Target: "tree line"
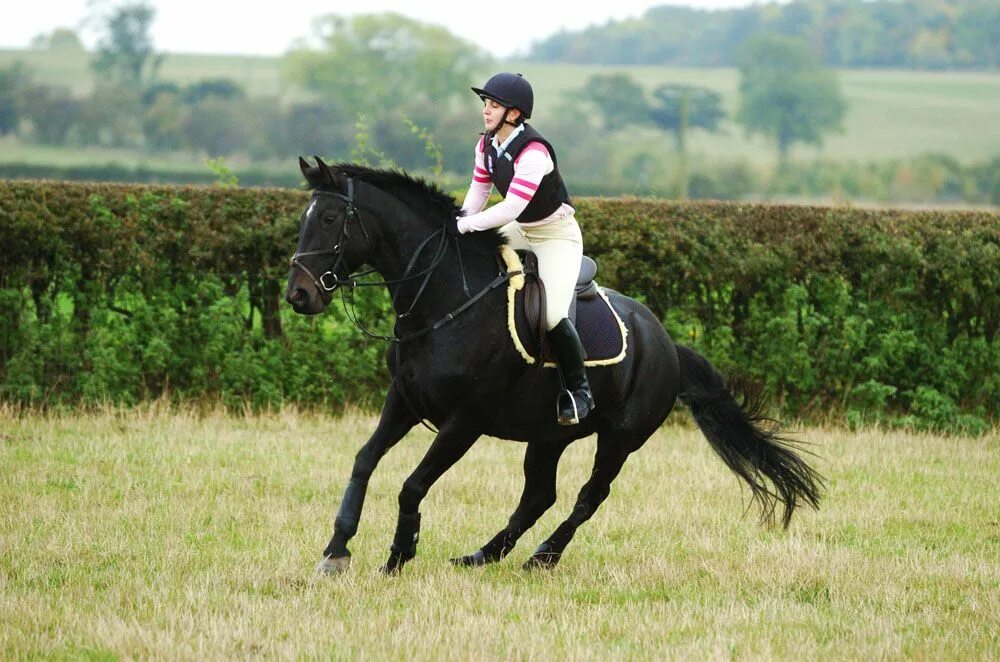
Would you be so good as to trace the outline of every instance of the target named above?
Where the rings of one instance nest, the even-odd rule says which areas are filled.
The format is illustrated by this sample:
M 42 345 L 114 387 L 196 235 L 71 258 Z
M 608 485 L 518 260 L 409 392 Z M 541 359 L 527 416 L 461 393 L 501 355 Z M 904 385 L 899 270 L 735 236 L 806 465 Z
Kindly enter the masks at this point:
M 730 10 L 712 11 L 666 5 L 652 8 L 639 18 L 616 21 L 575 32 L 561 32 L 533 46 L 528 58 L 546 62 L 634 65 L 735 66 L 741 46 L 750 39 L 766 34 L 803 37 L 824 65 L 842 68 L 993 69 L 1000 66 L 1000 4 L 994 0 L 796 0 L 786 4 L 768 3 Z
M 156 11 L 144 1 L 119 6 L 98 21 L 102 33 L 95 54 L 87 53 L 74 32 L 63 29 L 35 39 L 33 46 L 89 59 L 96 85 L 87 96 L 77 96 L 67 87 L 43 83 L 27 65 L 18 61 L 0 69 L 0 135 L 15 135 L 27 142 L 52 145 L 123 147 L 158 153 L 185 151 L 215 157 L 245 154 L 252 159 L 287 158 L 289 154 L 335 154 L 340 158 L 441 171 L 445 163 L 466 165 L 475 133 L 470 134 L 469 109 L 474 100 L 468 86 L 479 81 L 492 64 L 488 54 L 443 29 L 394 14 L 364 15 L 348 19 L 333 14 L 315 23 L 314 45 L 297 47 L 282 58 L 282 78 L 302 92 L 293 102 L 277 97 L 251 97 L 240 82 L 229 78 L 206 78 L 182 85 L 159 76 L 164 55 L 154 49 L 150 32 Z
M 156 12 L 144 2 L 120 7 L 105 18 L 104 33 L 91 63 L 97 83 L 90 97 L 78 100 L 66 89 L 37 83 L 24 65 L 15 63 L 0 72 L 0 134 L 21 132 L 40 143 L 140 147 L 155 152 L 182 150 L 202 151 L 215 158 L 245 151 L 258 158 L 298 153 L 339 153 L 412 167 L 426 166 L 429 158 L 438 173 L 448 164 L 467 168 L 469 87 L 490 63 L 487 55 L 443 29 L 397 15 L 328 16 L 315 25 L 314 46 L 296 48 L 284 57 L 284 77 L 311 95 L 315 101 L 284 105 L 275 99 L 250 98 L 238 82 L 226 79 L 204 79 L 183 86 L 157 77 L 163 58 L 153 47 L 149 31 Z M 743 100 L 737 119 L 748 131 L 772 138 L 782 159 L 795 142 L 821 144 L 823 133 L 838 129 L 846 108 L 835 73 L 827 71 L 804 44 L 790 37 L 759 37 L 746 44 L 739 59 Z M 603 119 L 605 132 L 634 125 L 651 127 L 671 133 L 682 155 L 689 129 L 715 130 L 726 116 L 718 94 L 704 87 L 667 84 L 653 90 L 651 103 L 638 83 L 625 74 L 594 76 L 570 96 L 591 103 Z M 51 38 L 66 48 L 71 36 L 60 32 Z
M 76 97 L 66 88 L 42 84 L 23 63 L 0 68 L 0 134 L 16 134 L 21 141 L 56 145 L 125 147 L 154 155 L 181 152 L 213 158 L 242 156 L 256 165 L 307 153 L 427 173 L 455 188 L 466 184 L 477 124 L 470 84 L 478 84 L 498 65 L 474 45 L 440 28 L 394 14 L 329 16 L 315 23 L 313 38 L 282 57 L 282 81 L 297 91 L 295 100 L 250 96 L 236 79 L 209 78 L 182 84 L 163 79 L 158 73 L 164 57 L 154 49 L 149 32 L 155 13 L 147 3 L 121 5 L 105 17 L 97 52 L 88 54 L 71 31 L 61 30 L 37 40 L 34 46 L 70 52 L 90 60 L 96 83 L 89 96 Z M 551 115 L 575 117 L 575 121 L 539 125 L 554 142 L 577 195 L 639 194 L 735 199 L 757 193 L 807 196 L 846 195 L 881 200 L 994 202 L 1000 201 L 1000 186 L 992 162 L 966 167 L 948 158 L 915 159 L 872 168 L 859 164 L 816 163 L 809 167 L 784 168 L 790 148 L 797 143 L 820 145 L 829 133 L 839 131 L 847 109 L 836 71 L 824 66 L 804 38 L 762 34 L 744 43 L 734 57 L 740 80 L 738 106 L 730 117 L 716 92 L 704 87 L 668 83 L 648 91 L 627 73 L 599 74 L 563 96 L 568 107 Z M 728 120 L 771 141 L 780 168 L 773 172 L 738 161 L 720 162 L 687 155 L 688 136 L 695 131 L 717 132 Z M 125 178 L 146 181 L 185 181 L 165 170 Z M 289 184 L 258 171 L 246 174 L 253 183 Z M 74 178 L 107 179 L 107 170 L 93 169 Z M 594 112 L 578 113 L 579 104 Z
M 740 104 L 734 119 L 749 134 L 759 134 L 772 141 L 783 164 L 787 160 L 789 149 L 797 142 L 821 146 L 824 134 L 842 130 L 842 121 L 847 109 L 836 72 L 823 67 L 804 42 L 797 38 L 777 36 L 760 36 L 747 42 L 738 55 L 737 62 L 740 78 Z M 719 94 L 705 87 L 666 83 L 652 90 L 652 101 L 648 100 L 641 85 L 626 73 L 594 75 L 574 96 L 590 103 L 600 117 L 606 132 L 634 125 L 655 127 L 673 134 L 678 154 L 684 157 L 688 131 L 696 128 L 715 133 L 726 116 Z

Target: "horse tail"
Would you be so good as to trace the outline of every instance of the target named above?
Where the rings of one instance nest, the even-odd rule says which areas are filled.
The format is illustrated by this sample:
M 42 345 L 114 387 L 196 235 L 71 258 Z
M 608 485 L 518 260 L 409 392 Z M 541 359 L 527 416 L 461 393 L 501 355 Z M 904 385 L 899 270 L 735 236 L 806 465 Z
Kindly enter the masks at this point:
M 706 359 L 688 347 L 678 345 L 676 349 L 679 360 L 681 389 L 680 398 L 689 408 L 696 422 L 714 450 L 730 469 L 750 487 L 753 499 L 762 509 L 761 520 L 772 524 L 778 501 L 784 505 L 782 525 L 787 528 L 796 507 L 803 501 L 817 509 L 823 486 L 823 478 L 794 451 L 802 444 L 781 436 L 777 422 L 762 415 L 764 402 L 758 390 L 740 389 L 743 403 L 736 402 L 737 392 Z

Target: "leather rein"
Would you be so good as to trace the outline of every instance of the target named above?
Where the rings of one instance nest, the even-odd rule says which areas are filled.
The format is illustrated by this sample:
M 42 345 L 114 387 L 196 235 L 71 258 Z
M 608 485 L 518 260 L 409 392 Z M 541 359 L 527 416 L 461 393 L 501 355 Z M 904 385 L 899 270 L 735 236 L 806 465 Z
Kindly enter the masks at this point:
M 508 271 L 503 263 L 497 258 L 499 273 L 490 283 L 474 295 L 470 294 L 457 237 L 453 237 L 461 272 L 466 301 L 437 321 L 419 330 L 401 337 L 394 332 L 392 336 L 379 335 L 372 332 L 360 321 L 354 309 L 353 293 L 356 287 L 387 286 L 411 281 L 421 277 L 424 279 L 408 309 L 397 315 L 397 322 L 409 316 L 425 291 L 432 276 L 448 251 L 448 234 L 444 226 L 430 234 L 418 247 L 411 258 L 401 278 L 377 281 L 364 281 L 358 280 L 375 272 L 375 268 L 341 277 L 337 273 L 344 264 L 343 244 L 351 235 L 350 224 L 354 219 L 369 247 L 373 246 L 355 202 L 353 178 L 347 178 L 347 194 L 317 190 L 313 190 L 313 196 L 333 196 L 346 202 L 345 217 L 339 237 L 332 248 L 300 252 L 296 252 L 289 260 L 290 267 L 300 269 L 309 277 L 317 288 L 329 293 L 340 287 L 345 312 L 348 318 L 366 336 L 399 345 L 423 336 L 443 327 L 495 289 L 524 272 L 520 270 Z M 335 255 L 336 259 L 332 267 L 318 276 L 303 263 L 301 258 L 320 255 Z M 424 250 L 436 237 L 440 238 L 430 265 L 415 273 L 410 274 Z M 396 349 L 397 374 L 393 381 L 412 412 L 424 423 L 398 382 L 400 351 Z M 398 290 L 392 301 L 395 310 L 396 302 Z

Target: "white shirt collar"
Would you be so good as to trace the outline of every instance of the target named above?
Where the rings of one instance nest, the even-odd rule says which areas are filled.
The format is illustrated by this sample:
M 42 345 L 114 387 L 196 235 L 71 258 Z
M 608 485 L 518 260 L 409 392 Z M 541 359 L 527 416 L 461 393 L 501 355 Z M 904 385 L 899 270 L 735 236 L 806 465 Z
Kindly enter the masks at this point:
M 500 153 L 505 152 L 506 149 L 516 136 L 525 130 L 525 124 L 523 123 L 516 127 L 502 144 L 498 144 L 495 136 L 493 140 L 494 145 Z

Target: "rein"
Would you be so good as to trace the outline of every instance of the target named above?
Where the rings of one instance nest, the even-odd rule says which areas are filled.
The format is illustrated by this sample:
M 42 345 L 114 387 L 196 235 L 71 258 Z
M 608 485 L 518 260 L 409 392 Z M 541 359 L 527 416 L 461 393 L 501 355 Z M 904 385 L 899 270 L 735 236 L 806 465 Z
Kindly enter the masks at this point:
M 340 235 L 332 248 L 295 253 L 289 260 L 290 267 L 301 269 L 319 289 L 330 293 L 341 286 L 353 287 L 380 286 L 402 283 L 424 275 L 430 275 L 442 260 L 446 249 L 446 234 L 443 228 L 435 232 L 420 245 L 410 262 L 402 278 L 391 280 L 360 282 L 359 279 L 375 273 L 374 269 L 350 274 L 345 278 L 338 277 L 337 271 L 342 266 L 344 259 L 342 248 L 343 241 L 350 238 L 350 220 L 355 219 L 368 245 L 372 246 L 370 236 L 362 221 L 354 199 L 354 179 L 347 178 L 348 191 L 347 195 L 335 192 L 317 190 L 313 192 L 313 197 L 325 195 L 338 198 L 346 202 L 345 219 Z M 421 272 L 407 276 L 419 257 L 425 246 L 440 233 L 441 240 L 434 258 L 429 266 Z M 338 257 L 332 268 L 317 277 L 299 258 L 332 254 Z M 325 281 L 328 277 L 333 281 L 330 285 Z
M 467 300 L 437 321 L 419 330 L 401 337 L 394 332 L 392 336 L 379 335 L 372 332 L 360 321 L 354 308 L 353 295 L 355 288 L 394 285 L 425 277 L 407 311 L 397 315 L 397 322 L 408 317 L 425 291 L 434 272 L 441 263 L 448 250 L 448 235 L 444 226 L 432 233 L 422 241 L 411 258 L 401 278 L 377 281 L 360 281 L 359 279 L 375 273 L 375 269 L 350 274 L 344 279 L 336 273 L 344 263 L 342 244 L 351 236 L 349 226 L 352 219 L 356 220 L 369 248 L 372 243 L 355 203 L 353 178 L 347 177 L 347 195 L 328 191 L 313 191 L 313 196 L 323 195 L 337 197 L 346 203 L 345 218 L 339 237 L 332 248 L 301 252 L 296 252 L 289 260 L 290 267 L 302 270 L 318 288 L 329 293 L 341 287 L 342 302 L 348 319 L 365 335 L 371 338 L 401 345 L 437 330 L 448 324 L 484 297 L 490 292 L 523 272 L 506 270 L 505 265 L 497 258 L 499 273 L 491 282 L 474 295 L 470 294 L 457 236 L 453 238 L 462 276 L 462 284 Z M 336 259 L 331 269 L 317 276 L 299 259 L 319 255 L 335 255 Z M 417 412 L 398 379 L 400 362 L 400 348 L 396 347 L 396 374 L 393 383 L 414 415 L 427 427 L 436 433 Z M 416 273 L 409 273 L 415 266 L 424 250 L 435 237 L 440 237 L 435 253 L 428 267 Z M 393 299 L 394 309 L 399 291 Z M 327 285 L 328 277 L 332 282 Z
M 347 195 L 328 191 L 314 191 L 313 196 L 325 195 L 338 198 L 346 203 L 345 218 L 339 237 L 332 248 L 295 253 L 289 260 L 290 267 L 302 270 L 313 282 L 317 288 L 329 293 L 341 286 L 342 300 L 347 316 L 357 328 L 369 337 L 388 341 L 395 338 L 372 333 L 360 321 L 353 309 L 353 290 L 357 287 L 368 287 L 385 286 L 403 283 L 423 276 L 424 280 L 407 311 L 399 315 L 397 319 L 403 319 L 410 315 L 424 291 L 432 275 L 443 259 L 447 251 L 447 234 L 443 227 L 430 235 L 417 248 L 401 278 L 377 281 L 361 281 L 360 279 L 375 273 L 374 269 L 351 274 L 342 279 L 337 272 L 344 263 L 343 242 L 350 237 L 350 227 L 352 218 L 356 221 L 368 245 L 372 246 L 370 236 L 362 221 L 355 202 L 353 178 L 347 178 Z M 331 269 L 318 276 L 302 262 L 301 258 L 320 255 L 335 255 L 337 259 Z M 427 245 L 438 235 L 440 240 L 430 265 L 421 271 L 410 274 Z M 351 303 L 347 299 L 347 291 L 351 291 Z M 393 303 L 395 308 L 396 301 L 394 297 Z M 463 284 L 465 276 L 463 267 Z

